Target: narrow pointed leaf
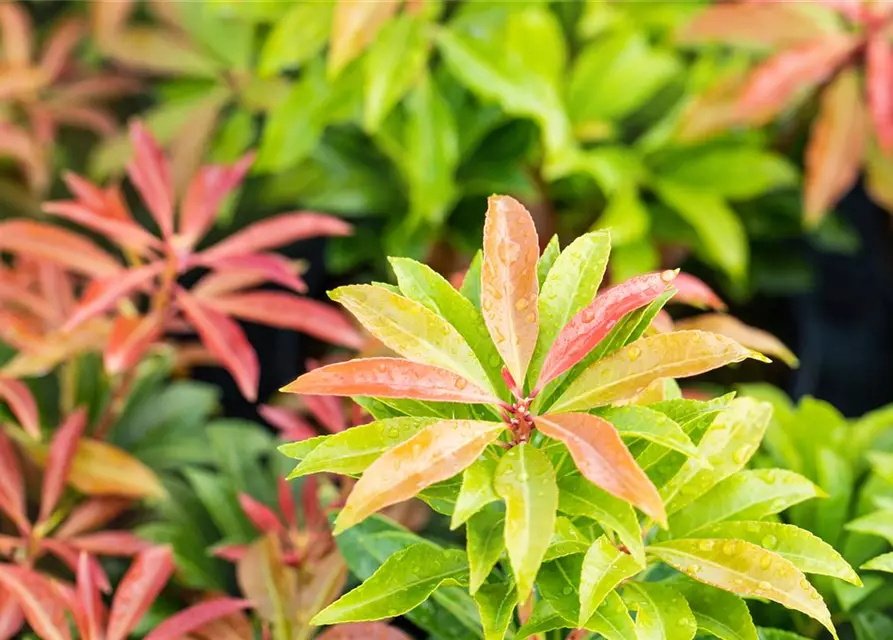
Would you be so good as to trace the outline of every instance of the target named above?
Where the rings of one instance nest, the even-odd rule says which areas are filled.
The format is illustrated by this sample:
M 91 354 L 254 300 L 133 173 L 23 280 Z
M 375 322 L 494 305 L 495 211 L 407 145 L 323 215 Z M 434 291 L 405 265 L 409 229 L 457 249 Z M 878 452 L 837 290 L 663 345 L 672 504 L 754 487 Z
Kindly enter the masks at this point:
M 315 616 L 310 623 L 315 626 L 349 622 L 357 622 L 389 618 L 406 613 L 425 601 L 435 590 L 445 582 L 460 584 L 467 582 L 468 567 L 464 552 L 452 550 L 443 550 L 426 543 L 417 543 L 390 556 L 378 570 L 360 586 L 349 592 Z
M 444 420 L 429 426 L 384 454 L 369 466 L 352 491 L 335 524 L 335 534 L 339 533 L 385 507 L 410 498 L 426 487 L 454 476 L 474 461 L 504 430 L 504 424 L 466 420 Z
M 76 594 L 78 609 L 75 613 L 75 620 L 79 631 L 86 640 L 102 637 L 104 621 L 104 613 L 100 591 L 94 580 L 94 572 L 90 561 L 90 557 L 87 553 L 82 551 L 79 556 L 76 574 Z
M 541 291 L 549 272 L 561 251 L 559 240 L 557 235 L 553 235 L 537 261 L 537 276 L 540 289 Z
M 484 631 L 485 640 L 503 640 L 506 636 L 513 617 L 513 613 L 517 603 L 517 593 L 512 582 L 500 582 L 481 586 L 474 597 L 479 610 Z
M 537 427 L 543 434 L 565 443 L 580 473 L 591 482 L 608 492 L 636 506 L 662 524 L 667 520 L 663 505 L 657 490 L 645 474 L 638 466 L 621 439 L 615 427 L 601 418 L 589 414 L 575 413 L 571 414 L 551 414 L 536 418 Z
M 519 601 L 526 601 L 533 587 L 535 578 L 547 549 L 553 533 L 558 501 L 558 492 L 554 471 L 547 457 L 538 449 L 527 443 L 521 443 L 504 455 L 499 462 L 494 479 L 494 489 L 506 502 L 505 531 L 506 547 L 516 581 Z
M 480 302 L 481 294 L 481 281 L 482 251 L 478 250 L 475 254 L 463 278 L 462 284 L 459 290 L 462 295 L 467 299 L 480 311 L 481 306 Z
M 27 386 L 22 381 L 0 379 L 0 401 L 5 402 L 20 425 L 30 437 L 40 440 L 41 435 L 38 408 L 33 396 Z
M 369 285 L 352 285 L 339 288 L 329 294 L 331 298 L 345 306 L 372 334 L 389 348 L 410 360 L 447 369 L 467 379 L 482 389 L 492 390 L 488 378 L 475 354 L 456 329 L 445 320 L 420 303 L 408 299 L 380 287 Z
M 134 153 L 133 161 L 128 165 L 128 173 L 131 181 L 139 193 L 165 238 L 170 237 L 173 232 L 174 215 L 173 206 L 173 187 L 171 179 L 170 165 L 157 142 L 141 123 L 134 123 L 130 129 L 130 138 Z
M 374 3 L 357 3 L 344 0 L 336 2 L 332 23 L 329 52 L 327 61 L 329 77 L 335 79 L 347 65 L 364 51 L 367 46 L 372 42 L 385 23 L 395 14 L 399 6 L 398 0 L 385 0 Z
M 224 597 L 206 601 L 189 607 L 165 620 L 145 636 L 145 640 L 177 640 L 193 632 L 214 621 L 251 607 L 251 601 L 244 599 L 228 598 Z
M 119 584 L 113 600 L 109 615 L 107 636 L 108 640 L 125 640 L 150 607 L 166 583 L 174 569 L 173 553 L 166 547 L 153 547 L 139 554 Z
M 889 542 L 893 545 L 893 509 L 884 509 L 859 517 L 849 522 L 845 527 L 848 531 L 852 531 L 885 538 Z
M 238 497 L 240 506 L 242 510 L 254 526 L 259 532 L 264 534 L 271 533 L 284 533 L 285 529 L 275 512 L 267 506 L 246 493 L 240 493 Z
M 706 586 L 698 582 L 680 576 L 680 579 L 672 580 L 672 586 L 684 596 L 697 622 L 699 632 L 711 634 L 722 640 L 758 640 L 757 631 L 746 602 L 733 594 Z
M 351 233 L 352 227 L 347 223 L 334 217 L 310 212 L 296 212 L 276 215 L 252 224 L 202 252 L 202 257 L 207 260 L 231 256 L 239 256 L 252 254 L 287 245 L 306 238 L 324 236 L 345 236 Z
M 697 449 L 688 436 L 677 423 L 664 414 L 647 407 L 633 406 L 613 407 L 599 410 L 597 415 L 610 423 L 615 427 L 622 437 L 630 439 L 639 438 L 682 453 L 688 456 L 697 456 Z
M 497 466 L 497 461 L 486 458 L 480 458 L 464 470 L 460 490 L 452 516 L 450 528 L 455 529 L 487 505 L 498 500 L 500 496 L 496 494 L 493 482 Z
M 830 614 L 821 597 L 799 570 L 787 560 L 756 545 L 743 541 L 702 539 L 698 540 L 676 540 L 649 546 L 647 551 L 660 560 L 687 574 L 695 580 L 744 596 L 765 598 L 806 614 L 820 622 L 836 637 Z
M 43 259 L 91 277 L 111 277 L 121 272 L 121 267 L 114 258 L 101 249 L 95 244 L 81 235 L 54 225 L 22 219 L 14 219 L 0 222 L 0 251 L 7 251 Z
M 29 531 L 31 526 L 26 511 L 26 489 L 18 456 L 10 439 L 1 429 L 0 431 L 0 481 L 0 508 L 14 523 L 21 532 Z
M 504 528 L 505 524 L 505 513 L 502 509 L 488 508 L 472 516 L 468 522 L 466 531 L 467 539 L 467 552 L 470 572 L 469 591 L 473 596 L 485 581 L 505 550 Z
M 736 341 L 743 346 L 773 357 L 777 357 L 791 367 L 796 368 L 799 364 L 798 358 L 790 349 L 775 336 L 765 331 L 745 324 L 736 318 L 725 314 L 703 314 L 678 321 L 674 325 L 677 330 L 700 330 L 723 335 Z
M 162 330 L 159 319 L 155 314 L 141 316 L 126 316 L 120 315 L 115 318 L 108 344 L 103 355 L 104 364 L 107 372 L 113 375 L 118 374 L 137 365 L 151 345 L 160 337 Z
M 687 273 L 680 272 L 672 283 L 676 291 L 672 301 L 676 303 L 682 303 L 700 308 L 708 308 L 717 311 L 725 311 L 727 306 L 709 286 L 698 278 Z
M 537 234 L 533 221 L 526 209 L 518 201 L 506 196 L 492 196 L 488 201 L 488 209 L 485 222 L 482 266 L 481 305 L 484 318 L 492 340 L 516 383 L 522 386 L 536 342 L 539 328 L 537 262 L 539 252 Z
M 578 363 L 599 344 L 625 315 L 650 303 L 666 291 L 675 277 L 675 273 L 671 271 L 635 277 L 600 294 L 572 317 L 568 323 L 561 327 L 545 358 L 536 387 L 541 390 L 546 384 Z
M 566 517 L 558 516 L 556 520 L 555 529 L 544 559 L 545 562 L 570 555 L 586 553 L 592 542 Z
M 328 365 L 308 372 L 290 384 L 283 387 L 280 391 L 311 395 L 366 396 L 385 398 L 408 398 L 429 401 L 472 403 L 497 403 L 498 399 L 449 370 L 434 366 L 397 358 L 380 357 L 360 359 Z
M 2 564 L 0 568 L 0 583 L 8 593 L 12 593 L 24 613 L 26 619 L 38 637 L 47 640 L 70 640 L 70 636 L 65 603 L 56 593 L 48 579 L 36 572 L 8 564 Z
M 638 640 L 692 640 L 697 632 L 697 622 L 685 598 L 671 586 L 647 582 L 631 582 L 623 588 L 623 598 L 627 605 L 637 611 L 635 624 Z
M 616 351 L 590 366 L 575 379 L 550 409 L 555 412 L 563 412 L 587 409 L 614 403 L 633 396 L 643 390 L 654 380 L 667 377 L 677 378 L 697 375 L 725 365 L 749 358 L 764 359 L 761 355 L 743 347 L 733 340 L 720 335 L 697 331 L 681 331 L 645 337 Z
M 166 267 L 162 261 L 156 261 L 145 266 L 129 270 L 112 278 L 94 281 L 88 290 L 87 294 L 64 325 L 65 330 L 69 331 L 92 318 L 111 309 L 122 299 L 145 287 Z
M 583 626 L 602 603 L 608 594 L 623 581 L 635 575 L 644 568 L 632 556 L 617 549 L 606 537 L 602 536 L 594 542 L 584 557 L 580 579 L 580 609 L 579 626 Z
M 146 231 L 132 220 L 115 218 L 104 214 L 103 210 L 97 211 L 78 202 L 62 201 L 45 203 L 42 208 L 44 212 L 55 215 L 97 232 L 116 242 L 133 249 L 142 254 L 150 253 L 147 249 L 158 249 L 162 247 L 161 243 L 157 238 Z M 99 207 L 105 207 L 104 201 Z
M 580 616 L 579 597 L 580 576 L 584 555 L 576 554 L 563 557 L 544 564 L 537 577 L 537 588 L 544 602 L 549 604 L 551 609 L 561 618 L 561 627 L 576 626 Z
M 866 570 L 881 571 L 889 573 L 893 573 L 893 552 L 874 557 L 859 568 Z
M 736 46 L 751 46 L 781 48 L 806 42 L 825 33 L 824 26 L 807 11 L 801 11 L 794 5 L 764 2 L 741 2 L 732 4 L 710 5 L 682 28 L 677 35 L 681 42 L 693 44 L 705 44 L 712 43 Z
M 866 76 L 865 80 L 868 97 L 868 105 L 874 129 L 882 150 L 887 154 L 893 149 L 893 92 L 890 87 L 890 82 L 893 77 L 893 47 L 885 36 L 869 38 L 866 47 Z
M 79 441 L 85 431 L 87 420 L 87 415 L 85 409 L 80 409 L 66 419 L 54 436 L 50 446 L 44 474 L 39 515 L 38 520 L 45 521 L 52 514 L 68 480 Z

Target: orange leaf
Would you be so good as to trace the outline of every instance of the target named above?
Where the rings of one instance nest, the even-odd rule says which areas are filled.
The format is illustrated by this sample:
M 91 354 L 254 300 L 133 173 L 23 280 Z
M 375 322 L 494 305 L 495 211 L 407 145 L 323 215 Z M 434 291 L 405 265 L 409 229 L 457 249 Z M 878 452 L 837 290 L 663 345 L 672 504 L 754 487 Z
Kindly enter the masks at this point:
M 33 438 L 39 440 L 41 437 L 39 415 L 36 402 L 28 387 L 23 382 L 16 380 L 6 380 L 0 379 L 0 400 L 7 404 L 21 427 Z
M 666 513 L 658 491 L 627 449 L 615 427 L 602 418 L 590 414 L 578 413 L 538 415 L 535 419 L 537 429 L 547 436 L 560 441 L 566 445 L 577 467 L 583 476 L 604 490 L 636 506 L 666 527 Z
M 507 196 L 490 196 L 484 229 L 481 293 L 481 306 L 488 330 L 514 381 L 519 385 L 523 385 L 527 369 L 535 347 L 539 328 L 537 263 L 539 252 L 537 234 L 532 217 L 519 202 Z
M 454 476 L 468 466 L 504 431 L 505 425 L 500 423 L 465 420 L 443 420 L 427 427 L 409 439 L 385 453 L 369 466 L 353 489 L 335 523 L 335 534 L 355 525 L 384 507 L 409 499 L 428 486 Z
M 868 105 L 876 134 L 882 150 L 888 154 L 893 148 L 893 86 L 893 46 L 884 36 L 875 36 L 868 41 L 866 49 L 866 64 L 865 79 L 868 98 Z
M 813 123 L 805 161 L 806 169 L 804 201 L 804 215 L 808 224 L 815 225 L 821 221 L 828 211 L 855 183 L 865 151 L 866 121 L 857 73 L 852 69 L 840 74 L 823 93 L 818 117 Z
M 681 42 L 698 44 L 711 43 L 727 45 L 757 45 L 775 48 L 785 47 L 803 42 L 823 35 L 825 31 L 822 25 L 811 19 L 813 14 L 799 10 L 794 4 L 739 2 L 710 5 L 680 30 L 678 37 Z
M 44 640 L 70 640 L 65 602 L 53 589 L 48 579 L 35 571 L 3 563 L 0 567 L 0 584 L 11 593 L 23 610 L 26 619 L 38 637 Z
M 114 276 L 121 272 L 121 267 L 115 259 L 89 240 L 78 234 L 54 225 L 20 219 L 0 222 L 0 250 L 40 258 L 66 267 L 89 276 L 98 277 Z
M 361 396 L 399 398 L 411 398 L 420 400 L 471 403 L 497 403 L 498 399 L 454 373 L 442 368 L 402 359 L 381 357 L 362 359 L 333 364 L 308 372 L 280 390 L 286 392 L 314 395 Z
M 361 622 L 334 626 L 328 629 L 317 640 L 411 640 L 410 636 L 397 628 L 381 622 Z
M 377 0 L 373 2 L 357 2 L 353 0 L 339 0 L 336 5 L 333 19 L 328 62 L 329 73 L 334 77 L 369 45 L 387 20 L 395 14 L 399 5 L 399 0 Z
M 11 67 L 27 67 L 31 61 L 31 52 L 33 45 L 33 31 L 32 24 L 29 14 L 22 4 L 15 2 L 3 2 L 0 6 L 0 33 L 2 33 L 2 51 L 5 64 Z
M 777 357 L 792 367 L 798 366 L 798 360 L 794 353 L 783 343 L 773 335 L 765 331 L 745 324 L 733 316 L 722 314 L 704 314 L 677 321 L 675 326 L 680 330 L 701 330 L 724 335 L 733 339 L 744 346 L 768 355 Z
M 95 280 L 87 290 L 78 307 L 67 321 L 64 327 L 66 331 L 73 329 L 82 323 L 110 309 L 122 298 L 146 286 L 165 269 L 165 263 L 159 260 L 141 267 L 134 268 L 123 272 L 116 277 L 102 280 Z
M 50 445 L 44 473 L 40 504 L 39 521 L 44 522 L 52 513 L 65 487 L 73 462 L 78 443 L 83 434 L 87 424 L 87 413 L 82 407 L 66 419 L 54 435 Z
M 73 50 L 83 35 L 83 23 L 77 19 L 66 19 L 57 24 L 48 38 L 39 64 L 51 81 L 57 78 L 65 68 Z
M 157 316 L 153 315 L 139 316 L 119 316 L 115 318 L 108 344 L 103 355 L 106 371 L 114 375 L 122 372 L 137 365 L 147 350 L 161 336 L 161 328 Z
M 136 558 L 118 586 L 111 607 L 108 624 L 107 640 L 125 640 L 147 611 L 166 583 L 174 569 L 174 561 L 172 551 L 167 547 L 154 547 L 140 553 Z

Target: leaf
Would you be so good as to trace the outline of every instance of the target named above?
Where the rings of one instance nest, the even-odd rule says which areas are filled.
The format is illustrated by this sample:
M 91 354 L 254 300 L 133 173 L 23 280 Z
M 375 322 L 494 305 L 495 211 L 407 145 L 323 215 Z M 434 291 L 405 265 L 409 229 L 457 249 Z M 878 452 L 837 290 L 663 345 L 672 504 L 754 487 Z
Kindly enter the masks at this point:
M 28 387 L 21 381 L 9 379 L 0 379 L 0 401 L 5 402 L 19 424 L 29 436 L 37 440 L 41 438 L 39 414 L 36 402 Z
M 732 540 L 703 540 L 677 540 L 651 545 L 647 550 L 658 559 L 687 574 L 694 579 L 739 595 L 765 598 L 806 614 L 820 622 L 836 637 L 830 615 L 822 598 L 796 567 L 785 559 L 748 542 Z
M 594 542 L 585 555 L 580 576 L 580 614 L 577 626 L 583 626 L 595 612 L 609 593 L 623 581 L 639 573 L 644 567 L 631 556 L 618 549 L 603 535 Z
M 435 418 L 423 418 L 402 417 L 382 420 L 363 425 L 359 425 L 336 434 L 328 436 L 306 453 L 300 463 L 288 477 L 290 479 L 323 472 L 354 476 L 359 475 L 384 453 L 415 435 L 421 430 L 439 421 Z
M 770 356 L 777 357 L 794 369 L 799 366 L 799 361 L 795 354 L 773 335 L 757 328 L 746 325 L 735 317 L 723 314 L 701 314 L 696 316 L 678 321 L 674 324 L 677 330 L 700 330 L 720 334 L 736 340 L 741 345 Z
M 541 291 L 548 274 L 561 252 L 559 240 L 557 235 L 553 235 L 540 256 L 537 263 L 537 277 L 539 286 Z M 542 298 L 539 303 L 542 304 Z
M 504 429 L 504 424 L 465 420 L 444 420 L 429 426 L 384 454 L 369 466 L 353 489 L 335 524 L 335 535 L 359 522 L 380 509 L 412 497 L 422 489 L 433 484 L 452 477 L 472 463 L 492 441 L 499 437 Z
M 672 582 L 672 586 L 684 596 L 697 622 L 698 631 L 712 634 L 721 640 L 758 640 L 757 632 L 746 603 L 740 598 L 730 593 L 709 587 L 692 580 L 680 577 Z
M 733 280 L 740 281 L 745 277 L 749 260 L 749 253 L 746 232 L 738 216 L 721 197 L 692 187 L 664 180 L 654 184 L 658 197 L 681 217 L 694 229 L 705 257 L 720 268 Z
M 612 424 L 623 438 L 639 438 L 682 453 L 690 457 L 697 457 L 697 449 L 683 429 L 665 414 L 647 407 L 633 406 L 614 407 L 598 410 L 598 416 Z
M 627 180 L 617 188 L 610 198 L 603 212 L 593 226 L 602 229 L 610 230 L 612 241 L 617 248 L 624 248 L 628 251 L 637 243 L 645 240 L 651 224 L 651 220 L 649 212 L 641 198 L 638 185 L 631 180 Z M 615 278 L 623 278 L 619 273 L 613 272 Z M 616 265 L 612 265 L 612 269 L 616 269 Z
M 565 444 L 581 474 L 594 484 L 608 492 L 636 506 L 662 524 L 667 520 L 664 508 L 657 490 L 637 464 L 622 441 L 615 427 L 603 419 L 589 414 L 576 413 L 572 414 L 552 414 L 536 417 L 537 429 L 544 434 Z
M 749 357 L 763 360 L 762 356 L 743 347 L 733 340 L 720 335 L 697 331 L 682 331 L 646 337 L 616 351 L 591 365 L 574 380 L 549 410 L 556 412 L 584 410 L 613 403 L 636 395 L 656 379 L 671 377 L 675 378 L 693 376 L 732 363 L 741 361 Z
M 888 616 L 878 612 L 869 610 L 858 613 L 854 616 L 854 626 L 857 640 L 879 640 L 890 636 L 893 632 L 893 620 Z
M 245 256 L 288 245 L 296 241 L 316 237 L 338 237 L 350 235 L 353 229 L 349 224 L 335 217 L 312 212 L 295 212 L 271 216 L 254 223 L 220 241 L 201 253 L 202 260 L 211 261 L 229 257 Z
M 704 527 L 727 520 L 759 520 L 767 516 L 776 514 L 793 505 L 824 494 L 815 484 L 797 473 L 779 469 L 755 469 L 741 471 L 727 478 L 674 514 L 670 519 L 670 529 L 675 537 L 684 537 Z
M 518 631 L 515 637 L 521 640 L 530 636 L 565 627 L 568 623 L 563 616 L 558 613 L 548 600 L 542 599 L 536 602 L 533 612 L 529 618 Z
M 528 376 L 532 383 L 537 381 L 541 367 L 556 337 L 570 320 L 593 300 L 601 282 L 607 265 L 610 248 L 610 235 L 606 232 L 594 232 L 580 236 L 556 257 L 545 279 L 538 299 L 540 326 Z
M 45 468 L 40 503 L 39 521 L 44 522 L 51 516 L 63 492 L 71 471 L 79 442 L 83 435 L 87 424 L 87 412 L 82 408 L 67 417 L 54 435 L 50 444 Z
M 423 602 L 443 583 L 460 583 L 465 581 L 469 569 L 463 552 L 442 550 L 425 543 L 418 543 L 390 556 L 373 575 L 358 587 L 347 593 L 315 616 L 310 623 L 315 626 L 389 618 L 408 612 Z
M 886 553 L 876 557 L 861 565 L 860 569 L 868 570 L 881 571 L 889 573 L 893 573 L 893 553 Z
M 63 331 L 69 331 L 100 314 L 112 308 L 123 298 L 141 289 L 151 287 L 152 280 L 162 273 L 166 263 L 160 261 L 156 261 L 142 267 L 134 268 L 110 278 L 93 281 L 79 304 L 63 327 Z
M 173 30 L 154 27 L 131 27 L 117 31 L 102 43 L 102 52 L 124 66 L 148 72 L 160 74 L 183 75 L 202 78 L 213 77 L 218 71 L 216 60 L 199 52 Z
M 693 537 L 738 539 L 758 545 L 783 557 L 805 573 L 825 575 L 840 578 L 857 586 L 861 586 L 861 580 L 852 568 L 836 550 L 820 538 L 809 532 L 793 525 L 775 522 L 753 522 L 727 521 L 697 529 Z
M 497 466 L 497 460 L 485 458 L 480 458 L 463 471 L 461 487 L 451 519 L 450 529 L 455 529 L 487 505 L 500 499 L 493 484 Z
M 128 176 L 148 209 L 164 238 L 168 238 L 173 234 L 174 214 L 174 196 L 170 164 L 154 137 L 139 121 L 130 124 L 129 132 L 132 148 L 132 159 L 127 168 Z M 152 33 L 160 34 L 160 30 Z
M 494 478 L 495 492 L 504 499 L 506 504 L 505 529 L 506 548 L 515 578 L 519 601 L 525 602 L 533 587 L 536 576 L 550 542 L 555 523 L 558 495 L 554 470 L 545 454 L 528 443 L 521 443 L 510 450 L 500 459 Z
M 92 277 L 109 277 L 121 274 L 121 267 L 116 260 L 91 241 L 78 234 L 55 225 L 22 219 L 13 219 L 0 222 L 0 250 L 30 256 L 58 264 L 71 270 Z
M 536 343 L 539 329 L 538 286 L 536 267 L 538 256 L 538 244 L 537 233 L 531 216 L 519 202 L 507 196 L 493 196 L 488 199 L 488 207 L 484 228 L 481 300 L 483 316 L 493 342 L 517 385 L 522 386 Z
M 484 630 L 485 640 L 503 640 L 506 636 L 513 617 L 513 612 L 517 603 L 517 593 L 512 582 L 502 582 L 483 585 L 474 596 L 479 609 Z
M 340 0 L 336 3 L 330 38 L 328 61 L 328 76 L 333 79 L 375 39 L 383 26 L 396 12 L 399 6 L 398 0 L 385 0 L 374 3 L 359 3 L 348 0 Z
M 330 293 L 330 297 L 346 307 L 372 334 L 389 348 L 411 360 L 450 370 L 486 390 L 492 390 L 487 375 L 471 349 L 456 329 L 445 320 L 421 304 L 379 287 L 368 285 L 351 285 L 339 288 Z
M 725 311 L 727 307 L 717 294 L 698 278 L 687 273 L 678 273 L 673 283 L 676 292 L 672 301 L 686 304 L 700 308 L 707 308 L 719 311 Z
M 612 496 L 580 476 L 570 476 L 559 480 L 559 511 L 575 516 L 582 516 L 593 519 L 603 527 L 612 531 L 640 564 L 644 564 L 645 558 L 639 523 L 635 513 L 628 503 Z
M 502 509 L 492 508 L 487 508 L 476 514 L 469 519 L 466 532 L 467 540 L 467 551 L 470 574 L 469 591 L 474 596 L 485 582 L 506 548 L 504 536 L 505 513 Z
M 679 41 L 686 44 L 719 44 L 737 46 L 747 46 L 771 48 L 785 48 L 807 42 L 826 33 L 821 23 L 808 11 L 802 11 L 795 5 L 757 2 L 715 5 L 709 5 L 692 20 L 682 26 L 677 35 Z
M 837 77 L 823 92 L 817 117 L 813 123 L 805 157 L 806 179 L 804 190 L 804 214 L 807 225 L 816 226 L 836 203 L 855 184 L 865 153 L 866 124 L 858 75 L 855 70 L 847 70 L 840 73 Z
M 667 585 L 648 582 L 631 582 L 623 588 L 623 598 L 626 604 L 637 611 L 636 620 L 636 629 L 638 640 L 693 640 L 697 630 L 697 621 L 686 600 L 676 589 Z
M 205 601 L 189 607 L 166 619 L 145 636 L 145 640 L 176 640 L 214 621 L 250 607 L 252 602 L 242 599 L 221 597 Z
M 129 316 L 119 315 L 115 317 L 107 347 L 103 355 L 104 365 L 108 373 L 115 375 L 138 365 L 145 353 L 158 339 L 161 335 L 161 327 L 158 317 L 154 315 L 136 316 Z
M 6 591 L 13 596 L 23 612 L 28 624 L 39 637 L 48 640 L 69 640 L 70 636 L 65 603 L 48 580 L 40 573 L 4 563 L 0 568 L 0 582 Z
M 592 542 L 566 517 L 560 516 L 556 519 L 555 529 L 543 562 L 548 562 L 565 556 L 585 553 Z
M 397 628 L 383 623 L 372 622 L 368 623 L 355 623 L 335 626 L 328 629 L 317 638 L 322 640 L 411 640 L 410 636 Z
M 334 4 L 330 3 L 304 3 L 291 6 L 287 14 L 273 23 L 273 27 L 266 39 L 260 53 L 258 72 L 264 77 L 273 77 L 281 70 L 300 66 L 319 52 L 326 44 L 331 28 Z
M 480 302 L 481 292 L 481 279 L 482 251 L 478 250 L 475 254 L 466 272 L 459 292 L 467 299 L 479 310 L 481 306 Z
M 883 537 L 893 545 L 893 510 L 887 509 L 873 512 L 855 519 L 845 525 L 845 530 Z
M 585 627 L 602 635 L 608 640 L 638 640 L 635 628 L 628 611 L 621 598 L 616 591 L 611 591 L 607 595 L 603 603 L 587 623 Z
M 140 553 L 136 558 L 116 589 L 109 614 L 107 629 L 107 640 L 124 640 L 139 622 L 161 591 L 174 569 L 173 553 L 166 547 L 154 547 Z

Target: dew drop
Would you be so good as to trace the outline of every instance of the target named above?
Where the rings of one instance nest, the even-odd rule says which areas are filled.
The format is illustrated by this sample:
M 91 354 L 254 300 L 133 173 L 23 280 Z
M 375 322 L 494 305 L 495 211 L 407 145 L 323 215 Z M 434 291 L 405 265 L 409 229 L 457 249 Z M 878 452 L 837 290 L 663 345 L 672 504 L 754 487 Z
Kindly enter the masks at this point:
M 521 298 L 515 302 L 515 309 L 518 311 L 522 311 L 526 309 L 529 305 L 527 298 Z
M 758 524 L 754 522 L 749 522 L 747 525 L 747 530 L 752 533 L 756 533 L 759 532 L 760 528 Z
M 778 544 L 778 540 L 775 536 L 770 534 L 765 536 L 762 540 L 762 546 L 770 550 L 775 548 Z
M 593 321 L 594 317 L 594 311 L 587 307 L 582 312 L 581 316 L 581 320 L 585 323 L 589 323 Z
M 804 578 L 800 580 L 799 585 L 803 590 L 810 590 L 811 586 L 811 585 L 807 579 Z
M 742 464 L 747 461 L 750 450 L 748 447 L 742 447 L 733 452 L 733 459 L 736 464 Z
M 676 272 L 673 270 L 666 270 L 662 272 L 660 277 L 663 282 L 668 283 L 672 282 L 676 276 Z
M 454 383 L 456 388 L 461 391 L 462 390 L 466 388 L 468 383 L 465 379 L 460 377 L 456 379 L 455 383 Z
M 628 348 L 628 358 L 630 362 L 636 361 L 641 355 L 641 348 L 637 346 L 633 345 Z
M 707 551 L 711 550 L 714 546 L 714 540 L 703 540 L 698 544 L 699 548 L 703 551 Z
M 810 594 L 810 598 L 814 600 L 819 600 L 821 597 L 819 593 L 815 591 L 814 591 Z
M 758 583 L 758 587 L 760 590 L 767 591 L 771 589 L 771 585 L 769 582 L 765 581 L 761 581 Z
M 527 322 L 532 324 L 532 323 L 536 322 L 537 317 L 535 313 L 530 313 L 525 318 Z
M 769 569 L 772 563 L 772 559 L 771 556 L 765 555 L 760 561 L 760 567 L 765 570 Z
M 562 589 L 563 596 L 564 595 L 569 595 L 571 594 L 573 590 L 571 587 L 567 586 Z

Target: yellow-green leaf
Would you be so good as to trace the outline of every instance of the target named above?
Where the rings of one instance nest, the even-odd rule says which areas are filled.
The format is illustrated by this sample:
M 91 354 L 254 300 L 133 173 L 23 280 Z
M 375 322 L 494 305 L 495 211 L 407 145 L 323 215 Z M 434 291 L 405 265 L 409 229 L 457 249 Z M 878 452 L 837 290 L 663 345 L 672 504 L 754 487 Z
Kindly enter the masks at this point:
M 697 632 L 697 622 L 685 598 L 673 587 L 652 582 L 631 582 L 623 588 L 623 599 L 629 607 L 637 611 L 635 623 L 638 640 L 692 640 Z
M 499 500 L 493 485 L 493 479 L 496 471 L 497 463 L 494 459 L 481 458 L 476 461 L 463 472 L 461 487 L 451 519 L 451 529 L 455 529 L 488 504 Z
M 893 573 L 893 552 L 877 556 L 862 565 L 861 568 L 867 570 L 881 571 L 889 573 Z
M 611 543 L 605 535 L 595 541 L 585 555 L 580 575 L 580 605 L 579 626 L 584 626 L 612 590 L 624 580 L 640 572 L 644 567 L 630 555 L 621 551 Z
M 495 508 L 488 508 L 474 515 L 468 522 L 466 533 L 467 551 L 470 573 L 469 591 L 473 596 L 485 581 L 505 549 L 504 532 L 505 514 L 504 510 Z

